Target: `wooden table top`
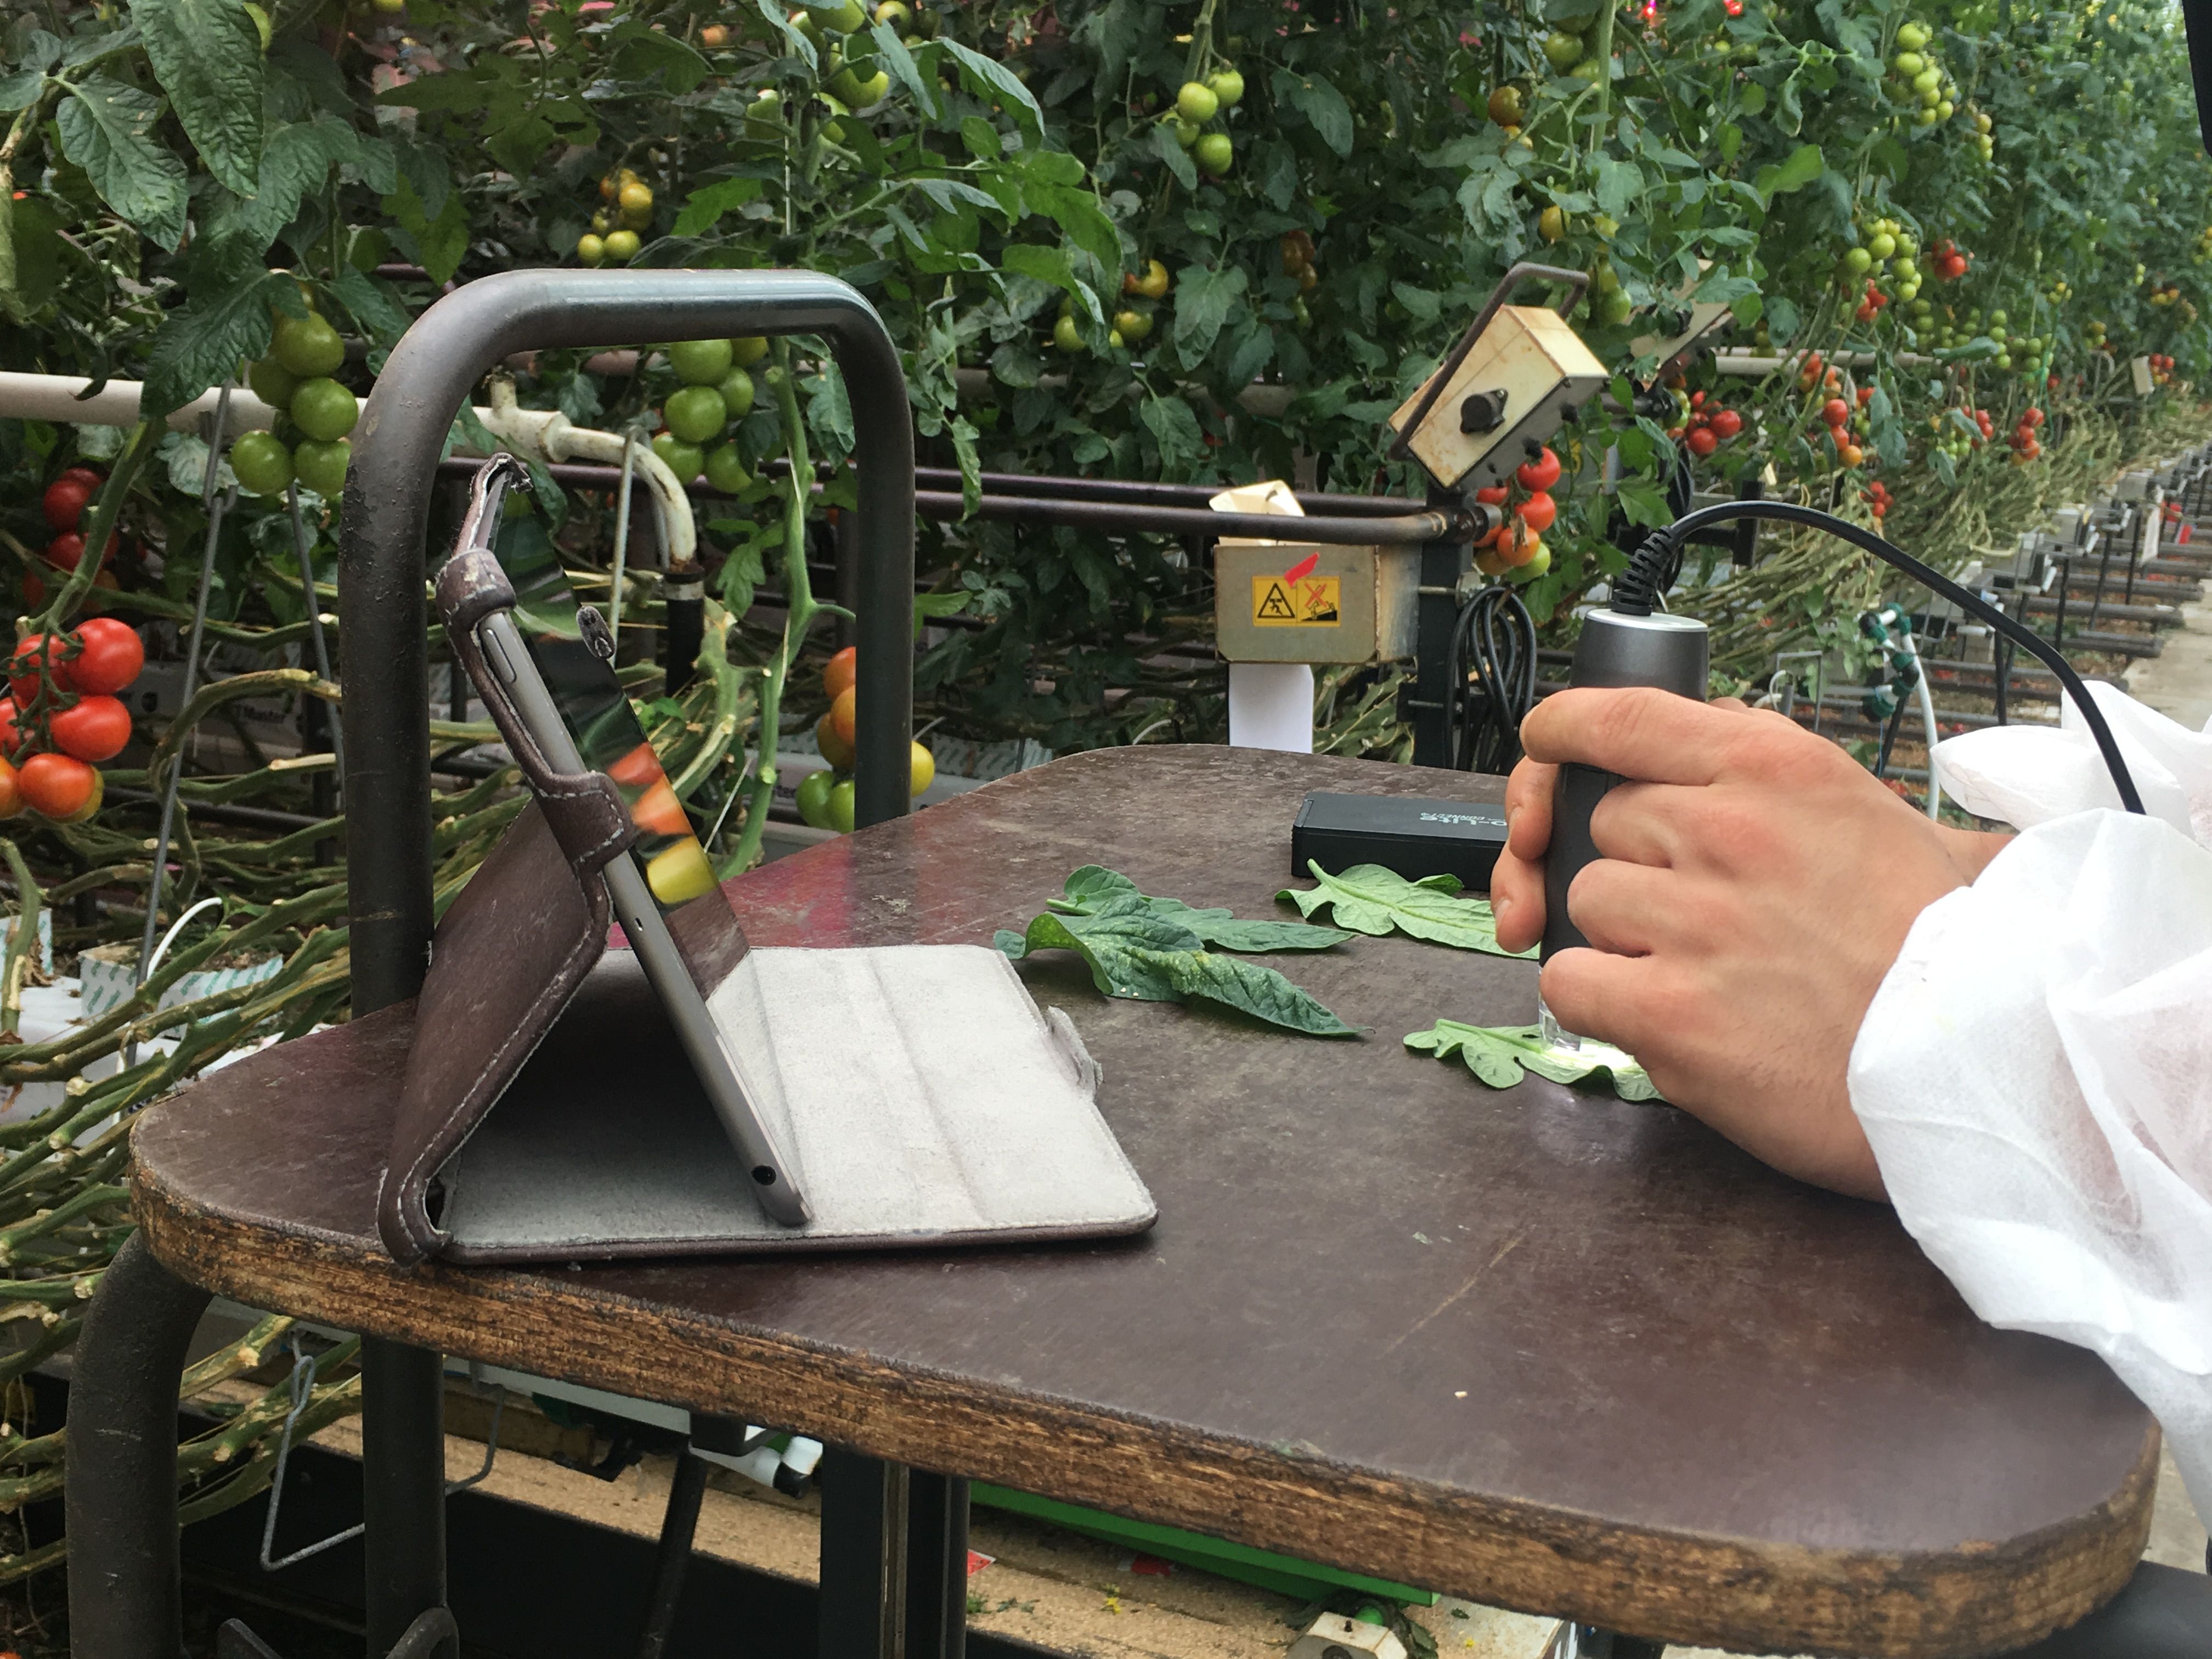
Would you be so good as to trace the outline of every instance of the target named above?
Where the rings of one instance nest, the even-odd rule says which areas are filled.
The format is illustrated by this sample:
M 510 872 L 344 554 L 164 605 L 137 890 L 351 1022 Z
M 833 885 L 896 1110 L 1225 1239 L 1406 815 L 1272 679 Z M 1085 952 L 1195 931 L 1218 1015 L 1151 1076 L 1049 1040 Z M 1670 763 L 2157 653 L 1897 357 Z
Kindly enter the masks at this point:
M 2158 1441 L 2152 1420 L 2091 1354 L 1978 1322 L 1885 1208 L 1819 1192 L 1768 1170 L 1678 1111 L 1531 1080 L 1501 1093 L 1400 1042 L 1441 1016 L 1492 1024 L 1534 1018 L 1534 965 L 1392 937 L 1278 963 L 1366 1036 L 1302 1038 L 1216 1010 L 1104 1000 L 1072 956 L 1022 964 L 1037 998 L 1067 1009 L 1105 1073 L 1099 1104 L 1160 1206 L 1149 1236 L 1100 1245 L 533 1269 L 396 1268 L 378 1243 L 373 1210 L 410 1018 L 404 1007 L 247 1059 L 147 1112 L 136 1133 L 137 1210 L 156 1253 L 186 1278 L 249 1304 L 612 1390 L 781 1425 L 872 1453 L 1529 1611 L 1565 1614 L 1636 1634 L 1766 1651 L 1926 1656 L 2002 1651 L 2081 1615 L 2128 1578 L 2148 1530 Z M 1326 757 L 1151 746 L 1079 755 L 762 868 L 730 889 L 757 945 L 977 942 L 1025 922 L 1082 863 L 1108 864 L 1156 894 L 1278 916 L 1295 807 L 1313 787 L 1495 800 L 1498 780 Z

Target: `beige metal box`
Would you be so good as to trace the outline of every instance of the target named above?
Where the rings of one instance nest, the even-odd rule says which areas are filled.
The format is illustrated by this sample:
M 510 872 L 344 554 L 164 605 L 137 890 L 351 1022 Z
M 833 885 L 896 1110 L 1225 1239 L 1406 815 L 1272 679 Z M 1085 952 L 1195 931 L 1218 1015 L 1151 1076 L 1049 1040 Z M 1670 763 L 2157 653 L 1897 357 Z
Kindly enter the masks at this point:
M 1469 489 L 1502 483 L 1529 455 L 1524 439 L 1541 442 L 1557 431 L 1571 410 L 1598 394 L 1607 380 L 1605 370 L 1559 314 L 1544 308 L 1504 306 L 1474 343 L 1410 441 L 1410 451 L 1441 483 Z M 1391 429 L 1401 434 L 1430 388 L 1425 381 L 1390 418 Z
M 1419 550 L 1227 539 L 1215 544 L 1216 636 L 1220 655 L 1231 662 L 1343 664 L 1411 657 L 1414 654 Z

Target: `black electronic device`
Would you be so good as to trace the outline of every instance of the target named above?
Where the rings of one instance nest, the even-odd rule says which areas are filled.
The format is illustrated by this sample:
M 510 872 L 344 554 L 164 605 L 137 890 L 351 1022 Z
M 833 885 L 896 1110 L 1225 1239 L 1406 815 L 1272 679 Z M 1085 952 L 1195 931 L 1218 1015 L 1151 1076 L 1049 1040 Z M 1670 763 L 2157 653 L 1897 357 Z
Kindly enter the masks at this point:
M 1456 878 L 1466 890 L 1487 890 L 1496 860 L 1504 847 L 1507 826 L 1502 805 L 1438 800 L 1417 797 L 1315 792 L 1304 796 L 1292 829 L 1292 874 L 1307 878 L 1314 862 L 1333 873 L 1362 864 L 1377 865 L 1410 880 L 1445 873 Z

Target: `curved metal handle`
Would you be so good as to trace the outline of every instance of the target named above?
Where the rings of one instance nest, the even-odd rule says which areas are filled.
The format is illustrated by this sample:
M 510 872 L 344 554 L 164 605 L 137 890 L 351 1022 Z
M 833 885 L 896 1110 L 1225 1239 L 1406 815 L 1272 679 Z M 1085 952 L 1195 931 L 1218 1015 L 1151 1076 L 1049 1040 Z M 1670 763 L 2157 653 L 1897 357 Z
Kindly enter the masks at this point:
M 1586 272 L 1521 261 L 1509 269 L 1476 317 L 1430 379 L 1421 400 L 1395 438 L 1387 453 L 1393 459 L 1410 458 L 1412 440 L 1474 345 L 1522 283 L 1533 279 L 1567 283 L 1569 291 L 1556 310 L 1565 319 L 1582 297 L 1590 281 Z
M 433 484 L 450 424 L 481 377 L 508 355 L 525 349 L 611 347 L 644 341 L 803 332 L 826 337 L 851 392 L 858 473 L 857 535 L 860 556 L 856 820 L 864 825 L 901 815 L 907 808 L 912 707 L 910 634 L 914 562 L 913 431 L 899 356 L 880 318 L 858 290 L 836 278 L 805 271 L 530 270 L 487 276 L 450 293 L 424 313 L 396 345 L 363 410 L 345 488 L 338 574 L 348 674 L 343 725 L 349 763 L 348 861 L 352 915 L 354 1012 L 364 1014 L 414 995 L 422 982 L 433 927 L 425 555 Z

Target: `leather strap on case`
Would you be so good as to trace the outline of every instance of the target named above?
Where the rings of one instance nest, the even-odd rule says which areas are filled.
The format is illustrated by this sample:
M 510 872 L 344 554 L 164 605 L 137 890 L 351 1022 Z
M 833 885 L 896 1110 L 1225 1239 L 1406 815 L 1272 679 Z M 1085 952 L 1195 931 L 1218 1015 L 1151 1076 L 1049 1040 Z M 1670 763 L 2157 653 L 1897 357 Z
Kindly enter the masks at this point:
M 638 834 L 613 781 L 600 773 L 567 774 L 555 770 L 532 740 L 502 684 L 490 668 L 477 641 L 477 629 L 486 617 L 514 608 L 517 599 L 507 574 L 489 550 L 465 548 L 457 551 L 438 574 L 435 589 L 439 610 L 447 629 L 449 644 L 479 693 L 577 876 L 587 878 L 635 842 Z

